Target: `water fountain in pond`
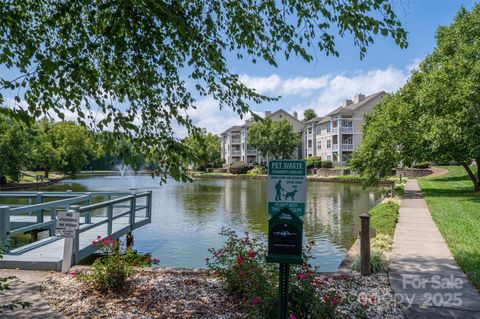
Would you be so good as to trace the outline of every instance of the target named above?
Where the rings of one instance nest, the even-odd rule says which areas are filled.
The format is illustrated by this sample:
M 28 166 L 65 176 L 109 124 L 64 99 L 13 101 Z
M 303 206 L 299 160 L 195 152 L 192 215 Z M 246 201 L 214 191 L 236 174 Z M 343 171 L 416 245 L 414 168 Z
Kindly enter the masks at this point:
M 135 191 L 137 190 L 136 184 L 137 186 L 137 176 L 141 175 L 140 174 L 139 172 L 134 171 L 130 165 L 122 162 L 122 163 L 115 165 L 115 167 L 119 172 L 122 178 L 123 177 L 127 177 L 130 184 L 130 189 L 128 190 Z

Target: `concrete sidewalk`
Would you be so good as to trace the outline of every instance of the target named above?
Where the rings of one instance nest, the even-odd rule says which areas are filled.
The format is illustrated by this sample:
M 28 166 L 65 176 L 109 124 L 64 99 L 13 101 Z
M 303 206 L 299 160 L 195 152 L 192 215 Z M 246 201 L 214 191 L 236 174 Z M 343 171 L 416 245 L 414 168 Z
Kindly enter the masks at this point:
M 460 318 L 465 319 L 476 318 L 480 319 L 480 295 L 453 258 L 447 245 L 434 222 L 416 180 L 409 180 L 406 185 L 404 197 L 401 202 L 398 222 L 396 227 L 390 265 L 389 279 L 397 301 L 401 303 L 407 318 Z
M 7 310 L 0 314 L 0 318 L 5 319 L 11 318 L 20 319 L 58 319 L 65 318 L 64 316 L 53 311 L 43 299 L 40 293 L 40 288 L 44 278 L 49 273 L 40 271 L 19 270 L 9 269 L 0 269 L 0 277 L 15 276 L 22 281 L 15 281 L 11 286 L 11 290 L 7 290 L 4 295 L 0 295 L 0 304 L 2 305 L 14 301 L 24 301 L 32 303 L 32 307 L 24 310 L 17 308 L 18 310 L 13 311 Z

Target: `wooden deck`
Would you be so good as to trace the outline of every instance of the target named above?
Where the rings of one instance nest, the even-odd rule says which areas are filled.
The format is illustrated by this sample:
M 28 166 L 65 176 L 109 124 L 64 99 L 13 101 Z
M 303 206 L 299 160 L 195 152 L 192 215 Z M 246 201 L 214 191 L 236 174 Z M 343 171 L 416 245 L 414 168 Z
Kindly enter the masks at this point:
M 131 195 L 91 205 L 81 206 L 76 208 L 80 213 L 80 228 L 74 241 L 73 265 L 98 250 L 92 243 L 99 235 L 103 238 L 111 235 L 115 240 L 136 229 L 150 223 L 151 213 L 151 192 L 146 193 Z M 4 259 L 0 259 L 0 268 L 34 270 L 51 270 L 60 271 L 63 258 L 64 238 L 57 236 L 51 236 L 2 254 Z M 51 230 L 55 223 L 51 215 L 43 214 L 40 223 L 35 210 L 32 215 L 14 215 L 15 210 L 24 212 L 27 208 L 13 208 L 5 213 L 5 206 L 3 214 L 8 215 L 10 232 L 15 233 L 21 229 L 30 230 L 34 229 L 38 231 L 45 230 Z M 100 210 L 104 212 L 103 216 L 91 216 L 91 212 Z M 145 198 L 145 203 L 137 202 L 139 198 Z M 47 204 L 52 207 L 52 202 Z

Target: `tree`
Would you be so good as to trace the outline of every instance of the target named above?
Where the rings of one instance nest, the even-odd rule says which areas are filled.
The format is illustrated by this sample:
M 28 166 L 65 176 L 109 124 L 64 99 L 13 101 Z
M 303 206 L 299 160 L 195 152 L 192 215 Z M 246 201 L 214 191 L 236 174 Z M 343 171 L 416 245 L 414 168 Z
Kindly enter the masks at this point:
M 51 134 L 53 147 L 58 151 L 58 153 L 60 160 L 56 168 L 65 174 L 71 175 L 73 176 L 81 171 L 81 168 L 88 162 L 87 157 L 88 153 L 93 154 L 95 158 L 100 153 L 99 146 L 94 141 L 92 134 L 83 127 L 71 122 L 60 122 L 53 126 Z
M 61 166 L 61 162 L 60 149 L 57 149 L 54 145 L 55 143 L 52 131 L 54 124 L 55 123 L 44 120 L 37 124 L 37 134 L 33 151 L 33 165 L 42 168 L 44 172 L 44 177 L 48 178 L 51 170 L 57 168 Z
M 303 121 L 306 122 L 317 117 L 317 115 L 315 111 L 311 108 L 309 108 L 305 110 L 303 114 L 304 118 Z
M 256 148 L 265 156 L 272 157 L 276 159 L 290 159 L 295 150 L 297 150 L 301 142 L 300 134 L 295 131 L 293 127 L 286 119 L 278 121 L 273 121 L 270 117 L 253 124 L 248 131 L 248 143 L 251 147 Z
M 204 130 L 198 134 L 194 135 L 190 135 L 183 140 L 184 144 L 190 149 L 196 160 L 193 163 L 195 164 L 195 168 L 200 170 L 204 170 L 209 167 L 218 167 L 221 163 L 221 156 L 220 152 L 221 148 L 220 142 L 218 136 L 211 133 L 208 133 Z
M 11 118 L 0 115 L 0 184 L 4 184 L 7 180 L 7 176 L 11 178 L 14 182 L 20 179 L 21 175 L 20 171 L 23 165 L 28 164 L 28 155 L 30 150 L 29 137 L 30 133 L 25 126 Z
M 456 161 L 464 167 L 473 183 L 475 191 L 480 191 L 480 171 L 477 167 L 480 163 L 480 114 L 479 110 L 480 102 L 480 47 L 478 43 L 480 39 L 480 5 L 476 5 L 470 13 L 464 8 L 460 9 L 451 25 L 439 28 L 437 32 L 437 45 L 433 52 L 421 63 L 418 71 L 414 72 L 406 85 L 390 99 L 385 99 L 372 114 L 364 129 L 364 142 L 352 160 L 354 168 L 367 175 L 377 178 L 386 174 L 386 166 L 391 164 L 390 168 L 403 162 L 408 164 L 416 160 L 430 160 L 440 162 Z M 476 172 L 469 167 L 474 159 L 477 165 Z M 384 164 L 374 162 L 384 161 Z M 370 158 L 377 155 L 377 159 Z
M 293 55 L 310 62 L 320 52 L 329 55 L 340 55 L 335 46 L 335 36 L 350 34 L 362 58 L 378 34 L 393 38 L 400 47 L 406 47 L 406 34 L 388 0 L 333 1 L 266 1 L 254 2 L 245 0 L 179 1 L 86 1 L 27 0 L 2 2 L 0 6 L 0 64 L 19 74 L 12 80 L 0 75 L 0 105 L 4 105 L 4 91 L 15 97 L 16 104 L 13 113 L 20 118 L 55 113 L 63 120 L 65 111 L 75 112 L 79 122 L 102 130 L 111 129 L 114 134 L 124 134 L 134 138 L 145 154 L 158 164 L 158 172 L 164 182 L 168 174 L 181 180 L 187 178 L 179 164 L 190 157 L 189 151 L 174 134 L 172 128 L 177 125 L 184 126 L 189 133 L 199 132 L 188 115 L 188 110 L 195 107 L 198 97 L 210 95 L 218 100 L 221 108 L 231 108 L 241 116 L 250 112 L 250 105 L 271 101 L 277 99 L 259 94 L 241 83 L 238 76 L 229 69 L 226 54 L 256 63 L 259 59 L 275 67 L 280 56 L 288 59 Z

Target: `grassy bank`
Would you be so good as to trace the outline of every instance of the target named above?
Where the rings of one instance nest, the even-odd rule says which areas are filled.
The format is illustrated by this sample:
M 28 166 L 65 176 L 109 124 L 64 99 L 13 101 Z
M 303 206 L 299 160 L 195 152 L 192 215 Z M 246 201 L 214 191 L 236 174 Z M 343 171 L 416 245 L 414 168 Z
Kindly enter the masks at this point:
M 473 193 L 473 186 L 465 171 L 462 167 L 446 167 L 450 172 L 443 176 L 419 179 L 419 183 L 425 197 L 433 218 L 440 231 L 448 244 L 450 250 L 458 263 L 476 287 L 480 290 L 480 194 Z

